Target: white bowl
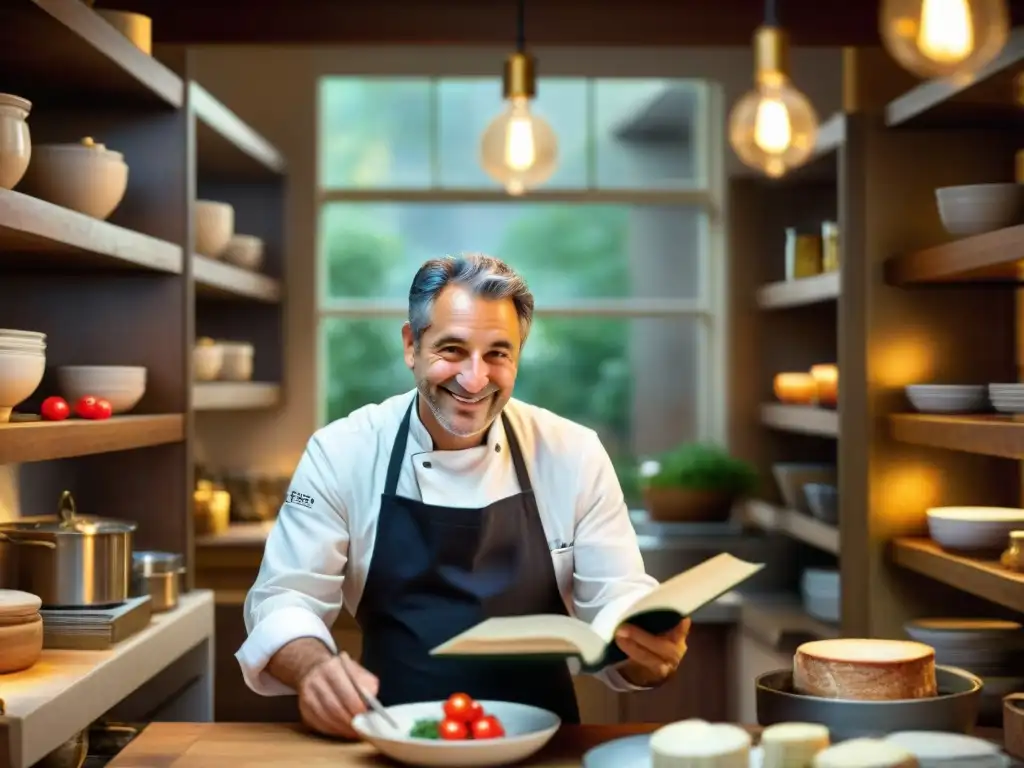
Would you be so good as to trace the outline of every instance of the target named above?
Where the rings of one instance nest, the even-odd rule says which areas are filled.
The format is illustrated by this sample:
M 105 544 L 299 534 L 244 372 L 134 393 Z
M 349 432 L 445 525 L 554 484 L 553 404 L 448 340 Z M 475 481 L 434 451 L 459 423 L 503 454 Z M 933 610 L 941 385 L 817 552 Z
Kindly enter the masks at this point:
M 18 187 L 19 191 L 63 207 L 103 220 L 109 217 L 121 202 L 126 192 L 129 170 L 121 153 L 110 150 L 86 136 L 78 144 L 43 144 L 34 146 L 30 164 Z
M 838 570 L 828 569 L 807 568 L 801 574 L 801 585 L 803 590 L 808 593 L 825 596 L 834 596 L 840 593 L 840 575 Z
M 222 258 L 226 261 L 244 269 L 256 271 L 260 269 L 264 260 L 264 244 L 262 239 L 251 235 L 237 234 L 232 236 L 222 254 Z
M 35 392 L 42 380 L 45 372 L 45 354 L 37 351 L 24 351 L 0 350 L 0 423 L 8 423 L 13 408 L 27 399 Z
M 57 387 L 60 393 L 73 407 L 75 402 L 82 397 L 91 395 L 108 401 L 114 414 L 127 412 L 136 406 L 143 396 L 146 388 L 146 368 L 135 366 L 59 366 L 56 371 Z
M 945 228 L 951 235 L 968 236 L 996 230 L 1020 223 L 1024 209 L 1024 185 L 1013 183 L 994 183 L 939 188 L 935 190 L 940 217 Z
M 197 200 L 194 205 L 195 251 L 201 255 L 211 258 L 218 258 L 227 246 L 234 232 L 234 209 L 230 204 L 222 202 L 205 200 Z
M 26 121 L 32 106 L 28 100 L 12 94 L 0 94 L 0 188 L 9 190 L 14 188 L 22 178 L 29 164 L 31 157 L 31 146 L 30 131 Z
M 837 481 L 837 471 L 835 465 L 807 463 L 795 463 L 781 462 L 772 465 L 772 472 L 778 486 L 785 505 L 789 508 L 810 514 L 810 509 L 803 491 L 804 486 L 811 483 L 822 483 L 835 485 Z
M 972 551 L 985 550 L 1002 551 L 1008 544 L 1009 532 L 1024 528 L 1024 508 L 980 507 L 940 507 L 927 510 L 929 532 L 932 539 L 945 549 Z
M 399 724 L 401 731 L 397 734 L 385 720 L 372 712 L 358 715 L 352 721 L 353 727 L 359 735 L 387 757 L 410 766 L 435 766 L 451 768 L 502 766 L 526 759 L 544 747 L 561 725 L 560 718 L 553 713 L 539 708 L 517 703 L 480 700 L 485 712 L 496 716 L 502 723 L 506 733 L 506 737 L 486 740 L 447 741 L 413 738 L 408 735 L 414 723 L 421 719 L 442 719 L 442 701 L 406 704 L 388 707 L 387 711 Z
M 987 410 L 989 405 L 988 388 L 984 385 L 910 385 L 905 388 L 905 393 L 912 406 L 920 412 L 947 413 L 963 413 Z

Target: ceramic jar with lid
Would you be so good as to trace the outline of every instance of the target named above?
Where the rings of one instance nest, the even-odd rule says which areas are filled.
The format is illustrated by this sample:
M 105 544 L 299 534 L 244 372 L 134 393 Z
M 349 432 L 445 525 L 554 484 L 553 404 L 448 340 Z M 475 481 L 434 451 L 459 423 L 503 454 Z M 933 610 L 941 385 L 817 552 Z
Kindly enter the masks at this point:
M 18 672 L 32 667 L 39 659 L 43 646 L 43 622 L 40 614 L 41 600 L 38 596 L 28 593 L 15 590 L 0 590 L 0 674 Z
M 32 160 L 19 187 L 19 191 L 60 206 L 103 220 L 107 219 L 123 200 L 127 187 L 129 170 L 122 153 L 110 150 L 103 144 L 87 136 L 77 143 L 59 144 L 41 144 L 34 147 Z
M 30 101 L 15 95 L 0 93 L 0 188 L 9 190 L 14 188 L 22 178 L 29 165 L 31 154 L 31 144 L 29 127 L 26 121 L 32 106 Z
M 1009 538 L 1009 546 L 1002 554 L 1000 560 L 1003 567 L 1018 572 L 1024 572 L 1024 530 L 1010 531 Z

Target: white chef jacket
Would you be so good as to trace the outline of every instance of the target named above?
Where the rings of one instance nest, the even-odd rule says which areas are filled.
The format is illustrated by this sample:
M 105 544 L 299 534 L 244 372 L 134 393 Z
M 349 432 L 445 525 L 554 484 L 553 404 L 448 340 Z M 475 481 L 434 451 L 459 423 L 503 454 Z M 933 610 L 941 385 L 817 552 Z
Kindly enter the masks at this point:
M 267 542 L 259 574 L 245 601 L 244 614 L 248 637 L 236 654 L 246 683 L 254 692 L 269 696 L 295 693 L 264 670 L 270 658 L 282 647 L 297 638 L 314 637 L 338 652 L 329 630 L 344 606 L 354 617 L 367 581 L 390 454 L 400 423 L 415 396 L 416 390 L 367 406 L 318 430 L 308 442 Z M 592 623 L 601 611 L 618 613 L 658 584 L 647 575 L 617 476 L 608 455 L 595 432 L 543 409 L 511 399 L 504 409 L 519 440 L 535 494 L 558 585 L 569 614 Z M 437 451 L 414 407 L 396 494 L 434 505 L 481 508 L 520 491 L 500 417 L 490 427 L 485 445 L 458 451 Z M 613 690 L 637 690 L 612 666 L 598 674 Z

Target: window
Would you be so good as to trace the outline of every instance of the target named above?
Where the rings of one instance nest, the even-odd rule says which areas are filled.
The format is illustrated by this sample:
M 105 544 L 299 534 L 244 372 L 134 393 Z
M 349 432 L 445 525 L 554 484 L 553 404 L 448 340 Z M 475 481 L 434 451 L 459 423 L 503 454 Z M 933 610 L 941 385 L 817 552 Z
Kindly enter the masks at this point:
M 476 154 L 480 133 L 501 107 L 500 81 L 494 78 L 331 78 L 320 81 L 320 203 L 319 231 L 320 405 L 323 423 L 414 386 L 402 359 L 400 331 L 410 279 L 423 260 L 448 253 L 482 251 L 501 257 L 523 273 L 535 294 L 538 313 L 521 361 L 515 396 L 598 430 L 618 469 L 630 502 L 639 504 L 632 478 L 638 458 L 686 440 L 716 437 L 720 389 L 716 384 L 719 307 L 714 306 L 715 203 L 707 177 L 714 164 L 704 138 L 713 120 L 705 83 L 681 80 L 542 78 L 535 110 L 549 120 L 559 137 L 560 167 L 544 189 L 510 198 L 479 167 Z

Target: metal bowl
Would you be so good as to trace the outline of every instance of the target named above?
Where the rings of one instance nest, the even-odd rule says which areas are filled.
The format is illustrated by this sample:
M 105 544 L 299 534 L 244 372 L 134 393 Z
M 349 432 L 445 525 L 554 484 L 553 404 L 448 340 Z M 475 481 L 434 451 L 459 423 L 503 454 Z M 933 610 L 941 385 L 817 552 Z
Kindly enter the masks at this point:
M 970 673 L 954 667 L 936 666 L 936 674 L 939 693 L 936 697 L 890 701 L 866 701 L 824 698 L 794 693 L 791 668 L 766 673 L 756 678 L 756 705 L 758 724 L 762 726 L 793 721 L 819 723 L 828 727 L 833 741 L 862 737 L 877 737 L 900 731 L 934 730 L 970 734 L 974 728 L 979 710 L 982 680 Z

